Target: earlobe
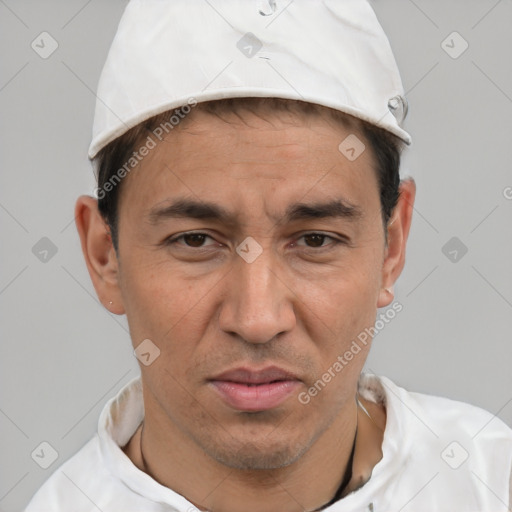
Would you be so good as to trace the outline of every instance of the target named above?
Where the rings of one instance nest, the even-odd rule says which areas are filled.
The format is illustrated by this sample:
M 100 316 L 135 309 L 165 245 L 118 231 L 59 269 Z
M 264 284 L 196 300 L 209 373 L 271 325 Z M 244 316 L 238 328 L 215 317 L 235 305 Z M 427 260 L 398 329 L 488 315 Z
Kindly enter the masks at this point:
M 89 196 L 80 196 L 76 202 L 75 213 L 75 220 L 81 243 L 82 250 L 89 273 L 100 302 L 111 312 L 117 314 L 124 314 L 121 291 L 118 283 L 119 273 L 117 256 L 114 249 L 108 228 L 98 210 L 97 200 Z
M 388 306 L 393 301 L 394 297 L 394 292 L 393 288 L 383 288 L 379 291 L 379 295 L 377 307 L 381 308 L 384 307 Z
M 416 184 L 412 178 L 408 178 L 400 183 L 400 196 L 387 227 L 388 241 L 385 258 L 383 264 L 381 280 L 381 288 L 378 299 L 377 306 L 379 308 L 388 306 L 392 301 L 394 297 L 392 290 L 395 283 L 402 271 L 405 263 L 406 245 L 411 225 L 416 189 Z

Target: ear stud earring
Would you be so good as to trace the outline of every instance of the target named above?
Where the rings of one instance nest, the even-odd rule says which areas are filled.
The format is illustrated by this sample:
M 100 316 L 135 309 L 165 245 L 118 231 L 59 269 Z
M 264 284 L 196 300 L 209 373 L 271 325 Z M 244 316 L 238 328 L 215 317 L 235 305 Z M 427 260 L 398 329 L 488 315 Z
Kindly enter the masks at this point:
M 384 288 L 384 289 L 388 294 L 389 295 L 393 298 L 394 297 L 394 293 L 393 288 Z

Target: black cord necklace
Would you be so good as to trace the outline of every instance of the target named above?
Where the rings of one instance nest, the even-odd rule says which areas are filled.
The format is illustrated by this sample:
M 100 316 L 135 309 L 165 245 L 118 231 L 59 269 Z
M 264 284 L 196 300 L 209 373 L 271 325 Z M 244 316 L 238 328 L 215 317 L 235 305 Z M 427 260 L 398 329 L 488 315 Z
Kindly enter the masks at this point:
M 343 478 L 341 483 L 336 492 L 334 496 L 329 502 L 317 510 L 321 510 L 328 507 L 332 505 L 337 501 L 341 499 L 344 492 L 352 477 L 352 470 L 356 445 L 357 433 L 358 429 L 356 424 L 356 428 L 351 452 Z

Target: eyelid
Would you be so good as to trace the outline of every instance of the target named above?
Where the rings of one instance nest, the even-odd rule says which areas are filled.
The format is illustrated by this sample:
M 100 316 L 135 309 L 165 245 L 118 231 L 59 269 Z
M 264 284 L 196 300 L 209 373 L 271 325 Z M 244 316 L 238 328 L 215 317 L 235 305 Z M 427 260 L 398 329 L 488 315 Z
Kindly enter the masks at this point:
M 189 231 L 181 233 L 165 238 L 162 245 L 176 245 L 176 241 L 177 242 L 182 239 L 186 236 L 191 235 L 203 235 L 208 238 L 214 241 L 218 244 L 221 242 L 217 242 L 213 237 L 213 236 L 203 231 Z M 202 249 L 209 246 L 192 247 L 184 245 L 186 247 L 192 249 Z M 209 244 L 212 245 L 214 244 Z
M 325 249 L 328 247 L 333 247 L 339 244 L 349 245 L 350 242 L 347 237 L 341 235 L 333 236 L 333 234 L 320 231 L 307 231 L 309 232 L 304 232 L 299 235 L 295 239 L 293 243 L 297 245 L 296 241 L 302 239 L 306 236 L 311 235 L 319 235 L 326 238 L 330 239 L 331 243 L 317 247 L 311 247 L 301 244 L 301 247 L 304 247 L 308 249 Z

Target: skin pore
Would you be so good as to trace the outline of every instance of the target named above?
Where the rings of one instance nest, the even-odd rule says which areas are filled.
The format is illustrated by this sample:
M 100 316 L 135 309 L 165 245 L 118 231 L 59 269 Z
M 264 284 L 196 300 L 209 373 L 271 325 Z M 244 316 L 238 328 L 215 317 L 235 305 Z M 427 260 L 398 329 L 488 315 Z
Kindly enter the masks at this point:
M 376 173 L 370 146 L 352 163 L 337 148 L 352 131 L 321 116 L 282 115 L 248 111 L 242 116 L 226 114 L 224 119 L 202 111 L 200 106 L 123 180 L 119 212 L 119 254 L 115 252 L 94 197 L 80 196 L 76 208 L 77 225 L 86 262 L 99 299 L 115 314 L 126 314 L 134 348 L 148 338 L 160 349 L 160 356 L 149 366 L 141 365 L 145 414 L 142 448 L 148 468 L 142 467 L 140 427 L 123 450 L 139 469 L 147 471 L 155 480 L 181 494 L 199 509 L 217 512 L 292 512 L 317 510 L 332 498 L 343 478 L 358 423 L 358 435 L 352 475 L 347 492 L 365 482 L 382 456 L 381 447 L 386 418 L 384 408 L 362 399 L 373 421 L 355 405 L 357 382 L 371 344 L 366 345 L 307 405 L 300 402 L 297 395 L 308 390 L 366 328 L 374 325 L 377 309 L 389 305 L 394 298 L 390 291 L 403 268 L 416 187 L 412 180 L 402 181 L 400 198 L 389 225 L 386 245 Z M 273 365 L 293 375 L 293 391 L 279 406 L 257 411 L 239 410 L 224 399 L 214 384 L 221 373 L 238 368 L 261 370 Z M 249 264 L 235 249 L 249 237 L 255 240 L 263 252 Z

